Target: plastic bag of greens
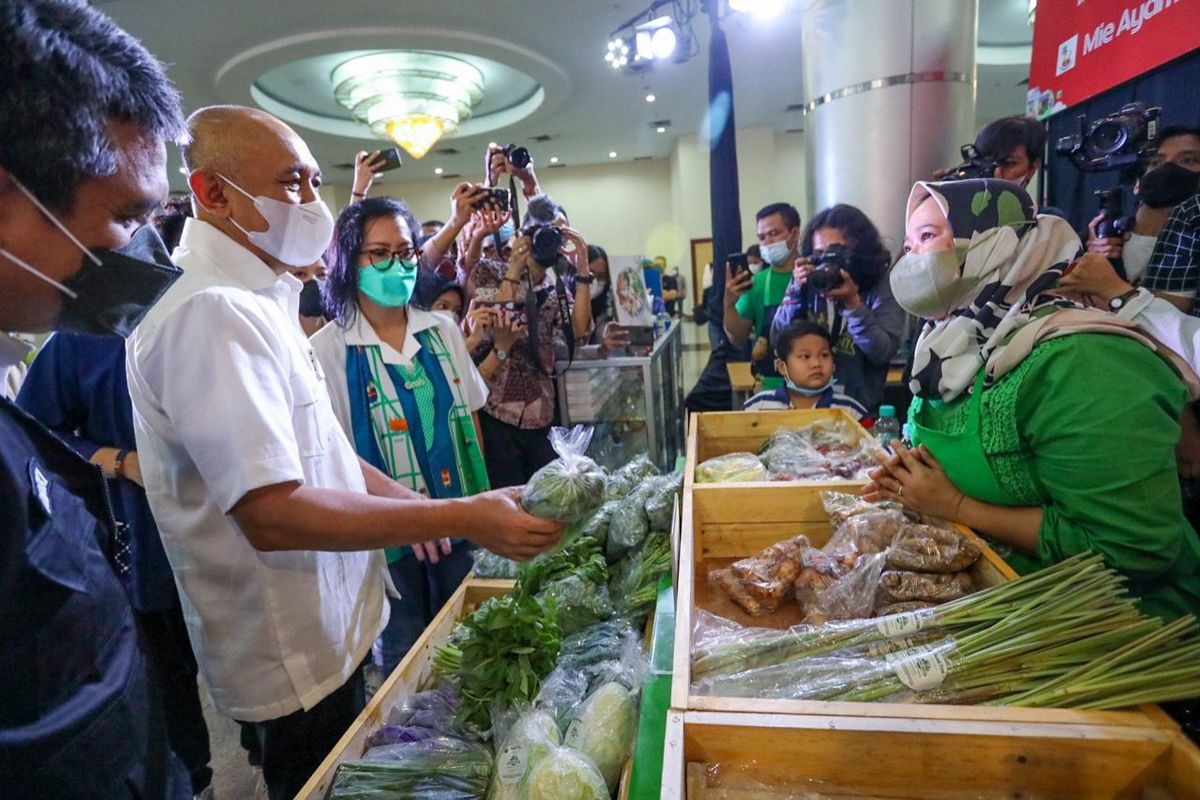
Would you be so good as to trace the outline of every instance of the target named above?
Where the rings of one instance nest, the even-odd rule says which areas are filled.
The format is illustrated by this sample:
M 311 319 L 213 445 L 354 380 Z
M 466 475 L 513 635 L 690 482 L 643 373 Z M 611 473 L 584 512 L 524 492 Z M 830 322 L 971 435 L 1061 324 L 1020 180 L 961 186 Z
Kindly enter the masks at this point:
M 751 453 L 742 452 L 719 456 L 705 461 L 697 466 L 695 479 L 697 483 L 720 483 L 762 481 L 768 480 L 768 472 L 757 456 Z
M 475 575 L 481 578 L 504 579 L 513 579 L 517 576 L 518 562 L 480 548 L 472 553 Z
M 581 752 L 593 761 L 603 777 L 610 792 L 615 790 L 624 764 L 629 757 L 636 728 L 636 702 L 634 693 L 619 681 L 610 681 L 597 686 L 576 709 L 564 737 L 564 744 Z
M 633 617 L 641 617 L 649 613 L 657 599 L 659 578 L 671 570 L 672 558 L 670 536 L 667 532 L 649 534 L 638 549 L 634 550 L 612 570 L 613 577 L 610 581 L 610 592 L 618 612 Z
M 682 472 L 678 472 L 658 478 L 651 478 L 650 482 L 653 487 L 646 500 L 645 509 L 650 531 L 669 531 L 672 526 L 672 519 L 676 498 L 682 487 Z
M 644 483 L 625 498 L 614 511 L 609 527 L 609 533 L 605 551 L 608 563 L 613 564 L 620 560 L 631 550 L 639 546 L 650 531 L 650 526 L 646 511 L 646 501 L 657 488 L 653 480 Z
M 487 794 L 493 763 L 490 752 L 482 745 L 448 737 L 436 737 L 427 740 L 383 746 L 371 749 L 363 759 L 344 763 L 338 767 L 330 794 L 332 800 L 386 800 L 397 797 L 420 797 L 429 800 L 474 800 Z
M 605 494 L 605 500 L 613 500 L 622 498 L 642 482 L 645 478 L 655 476 L 659 474 L 657 467 L 652 463 L 647 454 L 640 454 L 612 474 L 609 479 Z
M 534 706 L 545 710 L 555 718 L 562 731 L 566 730 L 589 691 L 605 683 L 616 682 L 633 691 L 638 690 L 650 676 L 650 665 L 639 635 L 624 620 L 610 620 L 579 632 L 565 640 L 565 648 L 555 669 L 544 682 Z
M 529 775 L 524 800 L 609 800 L 610 794 L 603 776 L 592 761 L 577 750 L 560 746 L 549 756 L 542 759 Z
M 550 441 L 559 457 L 537 471 L 525 486 L 522 502 L 523 509 L 534 516 L 569 523 L 580 521 L 595 510 L 603 500 L 607 479 L 603 470 L 585 454 L 592 435 L 591 427 L 577 426 L 569 430 L 555 427 L 550 434 Z
M 464 736 L 468 732 L 455 721 L 455 714 L 460 704 L 459 696 L 453 688 L 441 687 L 409 696 L 401 705 L 392 708 L 387 719 L 387 725 L 408 728 L 424 728 L 439 734 L 454 736 Z
M 579 535 L 591 537 L 597 541 L 602 549 L 606 546 L 607 539 L 612 515 L 619 505 L 619 501 L 610 500 L 602 504 L 591 516 L 579 523 L 578 528 Z
M 557 622 L 562 634 L 569 634 L 608 618 L 613 614 L 613 606 L 608 588 L 604 583 L 597 583 L 581 575 L 571 575 L 564 578 L 551 582 L 542 589 L 538 596 L 542 598 L 552 597 L 555 602 Z
M 511 714 L 499 715 L 494 719 L 493 731 L 496 744 L 496 763 L 487 800 L 520 800 L 527 795 L 529 776 L 542 760 L 552 754 L 561 744 L 561 734 L 556 720 L 545 710 L 531 710 L 515 716 Z

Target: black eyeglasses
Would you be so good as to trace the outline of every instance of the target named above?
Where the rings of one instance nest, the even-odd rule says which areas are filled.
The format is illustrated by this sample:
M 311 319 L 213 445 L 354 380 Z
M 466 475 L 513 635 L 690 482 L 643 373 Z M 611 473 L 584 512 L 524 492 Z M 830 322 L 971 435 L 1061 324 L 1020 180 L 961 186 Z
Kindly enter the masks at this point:
M 380 270 L 386 269 L 393 258 L 403 261 L 410 261 L 416 251 L 410 246 L 406 246 L 398 250 L 390 250 L 386 248 L 374 248 L 367 250 L 360 250 L 360 255 L 367 258 L 370 266 Z

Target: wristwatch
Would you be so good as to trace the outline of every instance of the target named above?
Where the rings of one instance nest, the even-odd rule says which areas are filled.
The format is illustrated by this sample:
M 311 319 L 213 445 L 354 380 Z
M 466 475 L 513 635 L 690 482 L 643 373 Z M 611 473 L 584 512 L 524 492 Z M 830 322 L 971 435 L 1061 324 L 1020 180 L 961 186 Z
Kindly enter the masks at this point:
M 116 478 L 124 478 L 124 463 L 129 451 L 123 449 L 119 449 L 114 459 L 113 473 Z
M 586 285 L 591 285 L 595 280 L 595 276 L 591 274 L 583 275 L 579 275 L 577 274 L 575 278 L 575 282 L 579 284 Z
M 509 352 L 497 348 L 493 350 L 498 360 L 502 362 L 507 360 L 509 356 Z
M 1128 291 L 1111 299 L 1108 304 L 1110 310 L 1114 312 L 1118 311 L 1122 308 L 1132 299 L 1138 294 L 1139 290 L 1135 288 Z

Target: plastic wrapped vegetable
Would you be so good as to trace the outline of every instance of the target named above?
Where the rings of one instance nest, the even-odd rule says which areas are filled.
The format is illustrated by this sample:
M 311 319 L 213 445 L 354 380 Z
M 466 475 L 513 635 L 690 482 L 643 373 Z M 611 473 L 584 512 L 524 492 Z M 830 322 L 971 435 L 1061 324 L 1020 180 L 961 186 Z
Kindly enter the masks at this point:
M 487 793 L 493 763 L 490 752 L 482 745 L 448 737 L 437 737 L 421 741 L 383 746 L 371 750 L 364 759 L 346 762 L 339 766 L 329 795 L 332 800 L 388 800 L 399 797 L 419 797 L 428 800 L 476 800 Z
M 367 749 L 388 745 L 420 741 L 434 737 L 436 732 L 428 728 L 413 726 L 403 726 L 385 725 L 372 733 L 367 740 Z
M 649 534 L 640 547 L 617 565 L 610 583 L 610 588 L 616 609 L 621 613 L 631 616 L 640 617 L 648 613 L 656 602 L 660 577 L 671 570 L 672 558 L 670 535 L 664 532 Z
M 520 800 L 528 794 L 528 777 L 538 765 L 561 745 L 560 731 L 554 718 L 547 711 L 535 710 L 520 715 L 504 735 L 497 738 L 496 763 L 487 800 Z
M 769 441 L 762 454 L 761 460 L 773 480 L 816 480 L 828 478 L 832 475 L 829 459 L 801 437 L 792 431 L 778 431 Z
M 592 692 L 577 710 L 564 738 L 564 743 L 586 755 L 596 764 L 610 792 L 616 789 L 622 768 L 630 753 L 636 725 L 636 706 L 633 695 L 623 684 L 614 681 L 602 684 Z
M 439 734 L 454 736 L 463 736 L 467 733 L 454 719 L 460 704 L 459 696 L 453 688 L 443 687 L 411 695 L 399 706 L 393 707 L 388 716 L 387 725 L 400 728 L 424 728 Z
M 878 601 L 881 606 L 900 602 L 919 601 L 940 603 L 960 598 L 974 591 L 974 584 L 968 573 L 944 574 L 921 573 L 905 571 L 890 570 L 883 573 L 880 582 Z
M 610 794 L 603 777 L 591 760 L 576 750 L 564 747 L 556 749 L 549 757 L 542 759 L 529 775 L 525 800 L 609 800 Z
M 793 583 L 800 574 L 802 554 L 812 546 L 806 536 L 798 536 L 771 546 L 757 555 L 737 561 L 728 568 L 711 571 L 708 575 L 709 582 L 738 604 L 748 615 L 757 616 L 775 611 L 788 595 Z
M 705 461 L 697 465 L 695 480 L 699 483 L 722 483 L 764 481 L 768 480 L 768 472 L 757 456 L 751 453 L 741 452 L 719 456 Z
M 553 598 L 556 610 L 556 617 L 560 630 L 564 635 L 573 633 L 610 617 L 614 611 L 608 587 L 602 582 L 596 582 L 583 575 L 571 575 L 546 585 L 537 596 Z
M 682 473 L 678 472 L 668 475 L 649 479 L 653 487 L 645 501 L 645 510 L 650 531 L 669 531 L 672 526 L 672 517 L 675 505 L 675 500 L 682 487 Z
M 589 536 L 595 540 L 603 551 L 606 544 L 612 515 L 619 505 L 619 501 L 609 500 L 602 504 L 590 517 L 578 524 L 579 535 Z
M 592 428 L 577 425 L 574 429 L 553 428 L 550 435 L 551 444 L 559 457 L 536 472 L 525 486 L 522 502 L 523 508 L 532 515 L 568 523 L 578 522 L 593 512 L 603 501 L 607 478 L 603 470 L 590 458 L 585 455 L 592 433 Z
M 519 564 L 515 561 L 481 548 L 472 553 L 475 575 L 480 578 L 511 579 L 516 577 Z
M 639 546 L 651 530 L 646 512 L 646 500 L 656 488 L 654 484 L 647 482 L 635 490 L 619 503 L 613 514 L 609 527 L 609 532 L 605 550 L 608 563 L 613 564 L 622 558 L 631 550 Z
M 881 552 L 865 555 L 859 559 L 855 567 L 832 583 L 815 592 L 815 602 L 806 611 L 805 623 L 818 624 L 831 619 L 857 619 L 869 617 L 874 609 L 881 579 L 885 566 L 886 554 Z
M 658 470 L 646 454 L 641 454 L 614 472 L 609 478 L 605 494 L 605 500 L 611 500 L 620 499 L 634 489 L 646 478 L 658 475 Z
M 882 511 L 894 511 L 911 518 L 910 514 L 901 504 L 890 501 L 872 502 L 865 500 L 859 495 L 842 492 L 824 491 L 821 495 L 823 507 L 829 517 L 831 526 L 835 530 L 853 516 L 866 513 L 876 513 Z
M 893 541 L 887 559 L 888 568 L 911 571 L 946 573 L 960 572 L 968 568 L 978 560 L 981 554 L 980 548 L 957 531 L 916 524 L 909 524 L 903 528 Z

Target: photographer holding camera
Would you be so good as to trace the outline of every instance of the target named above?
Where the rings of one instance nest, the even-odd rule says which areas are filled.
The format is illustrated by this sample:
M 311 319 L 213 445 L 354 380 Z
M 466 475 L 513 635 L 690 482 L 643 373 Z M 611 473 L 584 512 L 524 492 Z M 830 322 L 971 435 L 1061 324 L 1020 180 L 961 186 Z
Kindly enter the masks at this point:
M 1157 149 L 1147 172 L 1140 177 L 1134 187 L 1139 203 L 1132 222 L 1132 230 L 1117 236 L 1101 236 L 1098 227 L 1108 216 L 1103 211 L 1089 222 L 1088 251 L 1111 260 L 1122 259 L 1126 278 L 1134 283 L 1146 273 L 1158 237 L 1175 208 L 1197 191 L 1197 176 L 1200 172 L 1200 130 L 1186 127 L 1167 127 L 1160 132 Z M 1163 291 L 1173 291 L 1164 281 L 1163 287 L 1152 286 Z M 1156 275 L 1153 282 L 1158 283 L 1161 276 Z
M 756 231 L 762 257 L 772 267 L 752 276 L 748 268 L 735 270 L 731 262 L 725 263 L 726 277 L 724 292 L 724 331 L 734 348 L 741 348 L 748 341 L 753 340 L 751 356 L 755 372 L 761 377 L 764 389 L 776 389 L 784 384 L 783 378 L 777 374 L 768 339 L 772 324 L 788 287 L 800 237 L 800 215 L 793 205 L 780 202 L 763 207 L 756 215 Z
M 937 171 L 933 176 L 935 180 L 955 180 L 992 177 L 1016 182 L 1024 188 L 1028 186 L 1042 165 L 1042 157 L 1046 144 L 1046 133 L 1042 124 L 1030 116 L 1012 115 L 995 120 L 980 130 L 973 144 L 963 147 L 964 162 L 956 167 Z
M 880 403 L 890 361 L 895 354 L 905 327 L 905 313 L 895 301 L 886 276 L 891 259 L 875 226 L 859 208 L 841 203 L 818 213 L 808 224 L 801 239 L 801 257 L 796 260 L 794 276 L 772 326 L 772 337 L 795 320 L 803 319 L 823 325 L 833 336 L 836 371 L 845 393 L 873 411 Z
M 569 226 L 561 207 L 545 194 L 531 197 L 521 230 L 511 239 L 512 253 L 507 263 L 482 257 L 473 273 L 476 305 L 487 305 L 516 315 L 510 318 L 517 329 L 526 331 L 505 350 L 499 337 L 491 336 L 474 358 L 488 366 L 482 368 L 490 393 L 480 418 L 484 438 L 487 470 L 493 486 L 523 485 L 534 472 L 556 457 L 547 437 L 556 411 L 556 392 L 553 377 L 558 347 L 573 355 L 574 347 L 585 345 L 592 330 L 590 286 L 594 280 L 588 262 L 588 246 L 580 234 Z M 573 291 L 568 291 L 564 278 L 573 270 Z M 493 373 L 487 361 L 499 362 Z

